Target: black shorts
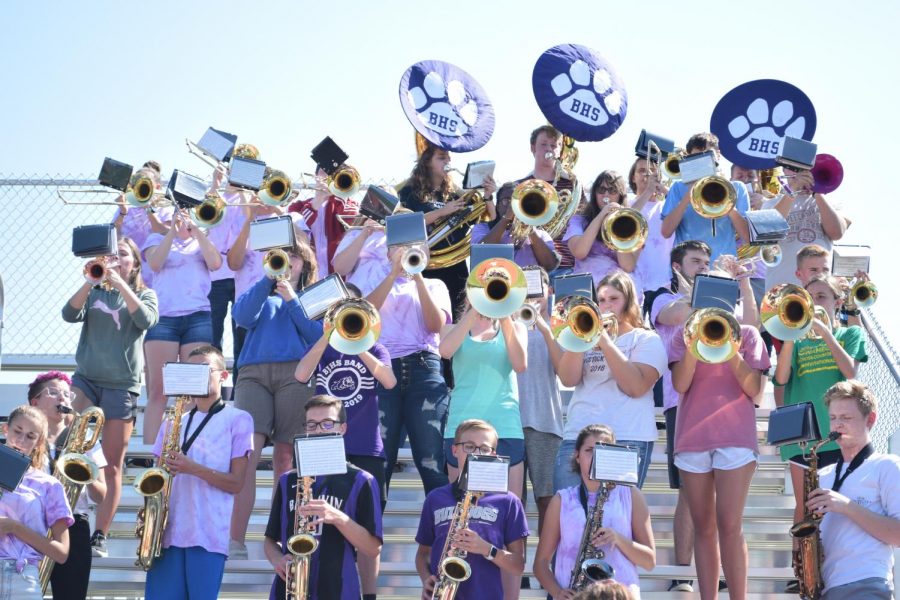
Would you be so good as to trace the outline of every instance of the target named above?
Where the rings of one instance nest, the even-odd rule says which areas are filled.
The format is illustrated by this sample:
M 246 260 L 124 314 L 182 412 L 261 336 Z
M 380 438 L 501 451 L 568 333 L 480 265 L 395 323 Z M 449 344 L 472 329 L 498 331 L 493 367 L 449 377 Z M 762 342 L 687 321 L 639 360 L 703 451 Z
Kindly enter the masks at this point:
M 358 468 L 371 474 L 375 479 L 379 489 L 380 495 L 382 514 L 384 511 L 387 498 L 386 485 L 386 475 L 385 471 L 386 465 L 386 459 L 379 457 L 367 455 L 348 455 L 346 460 Z
M 817 453 L 818 459 L 818 469 L 821 469 L 829 465 L 836 464 L 841 456 L 841 450 L 829 450 Z M 789 459 L 789 462 L 808 469 L 808 461 L 803 456 L 799 454 Z
M 677 406 L 664 410 L 666 433 L 666 445 L 667 461 L 669 484 L 671 489 L 680 489 L 680 479 L 679 470 L 674 463 L 674 447 Z

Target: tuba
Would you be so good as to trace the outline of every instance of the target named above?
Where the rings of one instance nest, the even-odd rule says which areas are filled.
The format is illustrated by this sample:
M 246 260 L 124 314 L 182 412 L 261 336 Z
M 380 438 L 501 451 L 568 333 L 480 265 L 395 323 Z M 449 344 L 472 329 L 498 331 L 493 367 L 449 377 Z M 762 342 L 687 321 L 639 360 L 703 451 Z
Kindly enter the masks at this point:
M 99 476 L 98 466 L 87 454 L 99 441 L 105 421 L 105 416 L 101 408 L 91 406 L 81 413 L 74 413 L 75 417 L 69 428 L 69 433 L 63 452 L 55 464 L 53 474 L 62 484 L 69 506 L 74 508 L 84 487 L 94 482 Z M 39 567 L 39 575 L 42 591 L 46 592 L 55 562 L 45 556 L 41 561 Z M 72 409 L 66 406 L 60 405 L 57 410 L 64 413 L 73 413 Z
M 688 350 L 694 357 L 703 362 L 713 364 L 724 363 L 731 359 L 739 351 L 741 340 L 741 331 L 739 323 L 731 313 L 720 308 L 709 307 L 697 310 L 688 318 L 683 331 L 684 340 Z
M 870 308 L 876 302 L 878 295 L 877 287 L 870 281 L 858 281 L 853 286 L 848 297 L 847 307 L 853 310 L 859 308 Z
M 306 600 L 309 595 L 309 572 L 311 556 L 317 550 L 319 542 L 314 535 L 314 527 L 310 518 L 302 516 L 298 507 L 307 505 L 313 498 L 312 487 L 313 477 L 299 477 L 297 483 L 294 510 L 295 510 L 294 533 L 287 541 L 287 549 L 293 556 L 292 563 L 286 568 L 286 600 Z
M 593 348 L 599 340 L 601 333 L 601 328 L 605 329 L 611 339 L 616 339 L 618 328 L 618 321 L 613 313 L 602 313 L 597 305 L 592 301 L 582 296 L 574 295 L 564 298 L 556 303 L 551 314 L 550 328 L 553 336 L 564 350 L 571 352 L 585 352 Z
M 693 209 L 702 217 L 712 219 L 724 216 L 734 208 L 737 197 L 734 186 L 726 178 L 716 175 L 702 178 L 694 183 L 691 193 L 690 203 Z
M 585 526 L 570 579 L 569 590 L 578 591 L 596 582 L 613 578 L 615 574 L 612 566 L 606 561 L 604 551 L 595 547 L 591 541 L 601 527 L 605 504 L 611 491 L 615 488 L 615 484 L 611 482 L 603 482 L 599 489 L 588 519 Z
M 482 493 L 466 491 L 463 500 L 456 505 L 449 527 L 447 536 L 438 565 L 438 580 L 432 593 L 432 600 L 454 600 L 459 584 L 465 581 L 471 577 L 471 565 L 465 560 L 468 552 L 451 547 L 458 532 L 468 527 L 470 509 L 476 504 Z
M 494 258 L 483 261 L 474 267 L 467 278 L 466 287 L 466 295 L 473 308 L 482 316 L 492 319 L 499 319 L 511 316 L 523 306 L 527 293 L 527 284 L 524 273 L 520 267 L 513 262 L 506 259 Z
M 371 303 L 364 299 L 350 298 L 339 302 L 330 307 L 324 316 L 324 330 L 329 333 L 329 344 L 340 353 L 351 355 L 357 355 L 367 351 L 375 344 L 380 335 L 381 325 L 379 312 Z
M 263 261 L 263 267 L 267 277 L 276 280 L 286 280 L 290 278 L 290 260 L 286 252 L 279 248 L 269 250 L 264 256 Z
M 459 199 L 465 204 L 464 208 L 453 214 L 438 219 L 432 223 L 428 240 L 428 245 L 430 256 L 427 266 L 432 269 L 442 268 L 452 266 L 464 261 L 468 258 L 471 246 L 471 229 L 476 224 L 483 221 L 489 220 L 485 200 L 481 191 L 477 189 L 467 190 Z M 456 232 L 466 232 L 462 238 L 443 247 L 435 247 Z
M 143 471 L 134 481 L 134 489 L 144 497 L 144 507 L 138 511 L 135 533 L 139 543 L 135 565 L 142 567 L 146 572 L 150 569 L 155 559 L 161 555 L 162 550 L 163 534 L 166 527 L 169 507 L 169 502 L 173 477 L 169 471 L 165 461 L 169 454 L 180 452 L 180 437 L 182 416 L 191 399 L 187 396 L 180 396 L 175 399 L 175 406 L 165 410 L 169 416 L 165 425 L 167 428 L 157 465 Z
M 621 207 L 605 217 L 601 226 L 599 238 L 609 249 L 615 252 L 631 253 L 640 250 L 646 242 L 648 235 L 648 225 L 646 219 L 639 211 L 626 207 Z
M 347 164 L 343 164 L 333 173 L 327 178 L 326 182 L 329 192 L 333 195 L 343 199 L 348 199 L 358 192 L 360 185 L 360 174 L 355 168 Z
M 200 204 L 190 209 L 190 217 L 193 223 L 199 228 L 210 228 L 219 224 L 225 216 L 226 202 L 218 193 L 210 192 L 205 195 L 204 201 Z
M 790 534 L 798 540 L 799 548 L 793 552 L 793 565 L 795 576 L 798 580 L 800 587 L 800 597 L 809 600 L 818 600 L 822 592 L 823 584 L 821 568 L 824 557 L 823 549 L 820 537 L 819 524 L 822 517 L 806 508 L 803 520 L 791 527 Z M 827 438 L 816 443 L 811 450 L 808 459 L 808 468 L 804 473 L 804 481 L 802 502 L 804 506 L 808 497 L 818 486 L 818 458 L 817 453 L 823 445 L 840 437 L 840 432 L 831 432 Z
M 760 308 L 760 316 L 762 324 L 771 335 L 778 339 L 795 341 L 803 338 L 811 328 L 814 315 L 814 304 L 811 296 L 805 289 L 793 284 L 779 284 L 770 289 L 763 297 Z

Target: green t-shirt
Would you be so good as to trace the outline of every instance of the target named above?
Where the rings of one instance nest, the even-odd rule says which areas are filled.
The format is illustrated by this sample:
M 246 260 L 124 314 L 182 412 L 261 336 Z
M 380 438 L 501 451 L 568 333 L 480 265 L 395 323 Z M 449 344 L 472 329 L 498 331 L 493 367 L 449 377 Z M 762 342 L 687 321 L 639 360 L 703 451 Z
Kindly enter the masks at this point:
M 792 363 L 791 375 L 785 387 L 784 405 L 792 405 L 808 401 L 813 403 L 821 435 L 825 438 L 830 432 L 830 421 L 823 397 L 826 391 L 834 384 L 846 379 L 840 371 L 826 343 L 822 339 L 812 340 L 805 339 L 795 342 L 791 359 Z M 864 333 L 858 326 L 836 328 L 834 335 L 842 347 L 854 361 L 867 362 Z M 781 447 L 780 451 L 783 461 L 802 453 L 797 444 L 789 444 Z M 830 442 L 820 448 L 820 452 L 839 449 L 835 442 Z

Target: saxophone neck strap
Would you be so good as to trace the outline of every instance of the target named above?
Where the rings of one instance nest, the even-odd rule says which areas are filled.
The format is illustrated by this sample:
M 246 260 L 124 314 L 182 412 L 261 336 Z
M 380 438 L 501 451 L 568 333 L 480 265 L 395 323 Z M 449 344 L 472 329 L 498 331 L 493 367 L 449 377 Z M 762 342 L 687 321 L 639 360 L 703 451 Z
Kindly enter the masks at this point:
M 875 451 L 871 444 L 866 444 L 863 448 L 852 460 L 843 475 L 841 472 L 844 465 L 843 454 L 839 458 L 835 470 L 835 478 L 832 490 L 838 492 L 846 479 L 853 472 Z
M 184 433 L 183 441 L 181 450 L 182 454 L 187 455 L 189 449 L 212 417 L 219 412 L 224 409 L 225 405 L 224 401 L 220 398 L 210 409 L 206 414 L 196 430 L 188 438 L 188 434 L 194 417 L 197 412 L 196 406 L 190 411 Z

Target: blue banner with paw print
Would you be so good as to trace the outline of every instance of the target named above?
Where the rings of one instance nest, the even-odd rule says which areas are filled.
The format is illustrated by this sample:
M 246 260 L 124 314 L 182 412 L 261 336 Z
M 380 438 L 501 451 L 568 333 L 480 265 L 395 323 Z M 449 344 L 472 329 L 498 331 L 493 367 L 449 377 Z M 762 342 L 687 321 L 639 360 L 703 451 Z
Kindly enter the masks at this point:
M 787 82 L 771 79 L 764 79 L 743 83 L 725 94 L 713 110 L 710 123 L 710 131 L 718 137 L 721 154 L 733 163 L 746 168 L 759 169 L 769 169 L 776 167 L 775 158 L 779 153 L 786 136 L 812 141 L 816 128 L 816 112 L 810 99 L 802 90 Z
M 627 93 L 623 82 L 612 65 L 595 51 L 584 46 L 573 44 L 562 44 L 546 50 L 539 58 L 534 67 L 532 81 L 535 98 L 541 110 L 550 123 L 564 134 L 580 142 L 600 141 L 609 137 L 620 127 L 627 113 Z
M 475 79 L 462 69 L 446 62 L 435 60 L 425 60 L 412 65 L 402 76 L 399 88 L 400 101 L 406 116 L 417 131 L 431 143 L 447 151 L 456 152 L 469 152 L 479 149 L 488 142 L 493 133 L 495 120 L 493 107 L 485 91 Z

